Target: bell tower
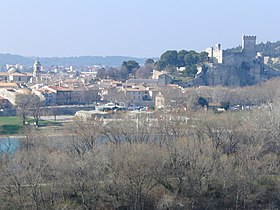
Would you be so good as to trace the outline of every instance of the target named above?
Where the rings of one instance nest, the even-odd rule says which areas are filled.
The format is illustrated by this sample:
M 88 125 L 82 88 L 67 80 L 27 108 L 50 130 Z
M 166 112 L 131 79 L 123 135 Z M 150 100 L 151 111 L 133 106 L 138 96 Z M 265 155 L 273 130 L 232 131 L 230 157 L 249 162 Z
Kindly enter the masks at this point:
M 40 62 L 36 60 L 33 66 L 33 78 L 36 83 L 40 81 L 41 71 L 41 66 Z

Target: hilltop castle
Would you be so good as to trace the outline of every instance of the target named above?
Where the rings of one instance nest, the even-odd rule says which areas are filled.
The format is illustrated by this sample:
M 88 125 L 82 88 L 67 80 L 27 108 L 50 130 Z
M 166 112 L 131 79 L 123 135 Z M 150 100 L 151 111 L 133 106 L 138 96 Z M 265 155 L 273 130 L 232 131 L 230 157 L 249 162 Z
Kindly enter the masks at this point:
M 208 54 L 208 62 L 205 63 L 206 68 L 197 76 L 194 82 L 194 85 L 209 85 L 214 86 L 218 85 L 225 86 L 240 86 L 253 85 L 273 76 L 279 76 L 280 74 L 272 69 L 264 65 L 264 59 L 260 52 L 256 52 L 256 36 L 248 36 L 242 35 L 242 47 L 241 51 L 235 52 L 222 50 L 221 45 L 222 44 L 218 44 L 213 47 L 205 49 Z

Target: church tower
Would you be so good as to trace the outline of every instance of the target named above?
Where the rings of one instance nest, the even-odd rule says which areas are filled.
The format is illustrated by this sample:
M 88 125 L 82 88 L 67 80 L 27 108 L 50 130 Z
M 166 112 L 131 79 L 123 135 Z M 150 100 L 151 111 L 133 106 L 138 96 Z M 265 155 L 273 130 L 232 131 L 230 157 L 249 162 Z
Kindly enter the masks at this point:
M 35 61 L 34 65 L 33 66 L 33 78 L 35 83 L 36 81 L 36 83 L 40 81 L 40 78 L 41 74 L 40 76 L 41 72 L 41 65 L 39 61 Z

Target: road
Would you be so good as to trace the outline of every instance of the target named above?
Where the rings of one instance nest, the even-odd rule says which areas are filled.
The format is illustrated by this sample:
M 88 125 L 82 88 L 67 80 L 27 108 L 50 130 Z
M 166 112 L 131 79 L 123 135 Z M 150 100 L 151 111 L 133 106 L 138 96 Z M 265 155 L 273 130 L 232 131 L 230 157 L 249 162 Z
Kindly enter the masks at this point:
M 74 116 L 70 115 L 59 115 L 57 116 L 56 117 L 56 122 L 66 122 L 73 121 Z M 41 118 L 42 120 L 55 121 L 55 117 L 53 116 L 41 116 Z

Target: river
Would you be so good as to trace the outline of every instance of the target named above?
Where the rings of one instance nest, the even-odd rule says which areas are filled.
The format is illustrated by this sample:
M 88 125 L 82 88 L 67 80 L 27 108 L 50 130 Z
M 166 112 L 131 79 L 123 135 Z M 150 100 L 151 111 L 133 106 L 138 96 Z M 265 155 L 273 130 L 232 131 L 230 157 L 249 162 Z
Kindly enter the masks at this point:
M 18 138 L 14 137 L 0 137 L 0 154 L 5 153 L 14 153 L 17 149 L 19 146 L 19 142 Z

